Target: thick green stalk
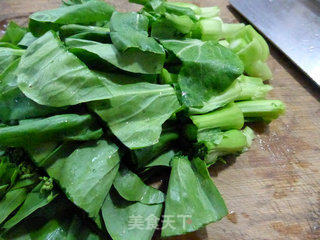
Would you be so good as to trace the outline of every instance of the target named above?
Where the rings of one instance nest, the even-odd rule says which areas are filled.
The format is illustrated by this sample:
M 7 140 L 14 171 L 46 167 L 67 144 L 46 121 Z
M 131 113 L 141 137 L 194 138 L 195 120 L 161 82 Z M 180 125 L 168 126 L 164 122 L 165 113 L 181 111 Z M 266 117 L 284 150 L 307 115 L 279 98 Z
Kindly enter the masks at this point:
M 253 101 L 245 101 L 237 102 L 236 105 L 240 108 L 243 113 L 244 117 L 248 118 L 252 120 L 263 120 L 267 122 L 269 122 L 279 117 L 279 115 L 283 114 L 285 111 L 285 106 L 282 101 L 278 100 L 255 100 Z
M 223 130 L 237 129 L 241 129 L 243 127 L 244 121 L 244 117 L 242 112 L 236 104 L 232 103 L 223 108 L 207 114 L 201 115 L 194 115 L 190 117 L 193 122 L 198 128 L 199 131 L 207 129 L 219 128 Z

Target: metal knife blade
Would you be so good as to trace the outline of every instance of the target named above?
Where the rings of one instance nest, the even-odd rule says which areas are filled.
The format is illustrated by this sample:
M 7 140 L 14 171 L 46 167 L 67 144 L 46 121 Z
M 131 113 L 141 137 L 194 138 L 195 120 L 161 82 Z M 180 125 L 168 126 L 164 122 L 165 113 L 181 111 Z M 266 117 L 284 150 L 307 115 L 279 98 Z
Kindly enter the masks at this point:
M 238 11 L 261 32 L 282 51 L 299 67 L 312 79 L 320 86 L 320 2 L 316 0 L 235 0 L 230 0 L 231 5 Z

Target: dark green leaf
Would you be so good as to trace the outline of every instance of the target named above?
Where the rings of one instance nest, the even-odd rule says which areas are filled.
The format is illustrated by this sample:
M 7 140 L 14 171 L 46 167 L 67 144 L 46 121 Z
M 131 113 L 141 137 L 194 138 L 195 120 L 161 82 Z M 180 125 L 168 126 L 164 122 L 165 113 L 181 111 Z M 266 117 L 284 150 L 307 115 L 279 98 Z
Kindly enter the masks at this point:
M 21 39 L 22 39 L 26 32 L 26 29 L 21 27 L 14 22 L 12 20 L 8 25 L 5 33 L 1 39 L 0 38 L 0 42 L 6 42 L 11 43 L 15 45 L 17 45 Z
M 58 30 L 61 25 L 70 24 L 78 24 L 85 25 L 93 23 L 100 21 L 109 21 L 114 9 L 113 7 L 102 1 L 92 0 L 81 4 L 75 5 L 68 7 L 62 7 L 55 9 L 37 12 L 33 14 L 29 17 L 29 29 L 36 37 L 43 34 L 50 30 Z
M 187 106 L 200 107 L 214 95 L 224 90 L 231 85 L 234 80 L 243 72 L 243 65 L 240 59 L 228 49 L 219 44 L 210 41 L 204 42 L 194 39 L 190 39 L 186 40 L 165 40 L 161 41 L 165 48 L 173 52 L 183 63 L 179 76 L 179 84 L 182 94 L 182 100 Z
M 66 115 L 58 115 L 43 119 L 33 119 L 25 121 L 21 121 L 19 125 L 0 128 L 0 146 L 15 147 L 25 147 L 35 145 L 46 142 L 55 141 L 73 140 L 76 141 L 78 140 L 83 141 L 93 139 L 98 139 L 102 134 L 102 130 L 96 128 L 92 117 L 88 115 L 64 114 Z
M 98 217 L 98 213 L 109 190 L 117 174 L 119 166 L 119 160 L 118 149 L 114 144 L 110 144 L 103 140 L 95 142 L 88 142 L 81 145 L 65 144 L 49 158 L 47 160 L 44 166 L 49 176 L 56 180 L 72 202 L 89 213 L 90 217 L 94 218 Z
M 142 168 L 155 158 L 165 151 L 168 150 L 174 141 L 176 141 L 179 137 L 178 133 L 172 132 L 165 132 L 161 134 L 161 135 L 158 143 L 149 147 L 145 148 L 137 149 L 133 151 L 133 159 L 135 163 L 138 168 Z
M 65 199 L 57 198 L 46 206 L 38 210 L 31 215 L 4 235 L 5 239 L 16 240 L 53 240 L 96 240 L 100 239 L 97 235 L 92 232 L 88 225 L 87 219 L 83 219 L 76 215 L 74 206 L 68 201 L 68 203 Z
M 156 41 L 152 38 L 148 36 L 148 18 L 141 14 L 135 13 L 119 13 L 115 12 L 112 17 L 110 21 L 111 38 L 113 43 L 119 51 L 125 51 L 130 48 L 134 48 L 138 51 L 149 52 L 165 57 L 165 53 L 163 47 Z
M 61 27 L 59 31 L 60 35 L 64 38 L 70 37 L 75 38 L 83 39 L 101 42 L 106 43 L 111 41 L 110 38 L 110 33 L 109 29 L 105 27 L 91 26 L 86 26 L 75 24 L 69 24 Z
M 18 189 L 7 192 L 7 193 L 0 201 L 0 224 L 15 210 L 24 202 L 27 196 L 27 190 L 24 188 L 20 188 L 22 189 Z
M 209 223 L 214 222 L 219 220 L 227 214 L 227 210 L 223 200 L 213 183 L 207 171 L 205 163 L 199 159 L 193 160 L 194 170 L 192 168 L 190 161 L 185 157 L 175 157 L 172 161 L 172 168 L 166 201 L 165 216 L 170 216 L 172 224 L 172 226 L 163 227 L 161 236 L 166 237 L 184 234 L 190 232 L 196 231 Z
M 11 228 L 30 215 L 38 209 L 43 207 L 50 203 L 57 195 L 55 192 L 51 191 L 42 191 L 42 188 L 45 182 L 41 182 L 28 194 L 23 204 L 16 214 L 4 224 L 3 228 L 7 229 Z

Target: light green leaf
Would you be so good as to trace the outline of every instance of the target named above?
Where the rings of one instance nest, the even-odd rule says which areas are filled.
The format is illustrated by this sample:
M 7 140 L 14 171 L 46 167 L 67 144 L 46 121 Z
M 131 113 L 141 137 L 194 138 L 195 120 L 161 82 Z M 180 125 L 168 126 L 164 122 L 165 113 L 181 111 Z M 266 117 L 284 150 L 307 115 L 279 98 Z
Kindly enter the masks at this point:
M 58 40 L 54 33 L 48 32 L 31 44 L 26 53 L 21 59 L 18 69 L 18 79 L 19 87 L 26 96 L 39 104 L 58 107 L 70 105 L 75 105 L 79 103 L 108 98 L 112 95 L 98 76 L 92 72 L 76 57 L 65 49 L 61 41 Z
M 4 47 L 0 47 L 0 74 L 8 67 L 12 64 L 13 61 L 19 58 L 24 54 L 25 50 L 12 48 Z
M 33 36 L 31 32 L 27 32 L 23 37 L 19 43 L 16 45 L 23 47 L 29 47 L 37 38 L 38 37 Z
M 157 224 L 160 218 L 162 208 L 162 204 L 150 205 L 145 205 L 139 202 L 130 202 L 122 199 L 115 191 L 111 191 L 107 197 L 103 205 L 102 210 L 101 208 L 103 217 L 107 230 L 111 237 L 115 240 L 151 240 L 154 232 Z M 135 224 L 135 219 L 138 219 L 138 226 L 136 222 Z M 151 224 L 147 225 L 149 221 Z
M 121 167 L 113 184 L 116 189 L 121 196 L 128 201 L 136 201 L 140 202 L 144 204 L 156 204 L 164 202 L 164 194 L 160 191 L 147 185 L 135 174 L 125 167 Z
M 162 124 L 180 107 L 174 89 L 168 85 L 160 85 L 141 83 L 142 84 L 126 85 L 128 87 L 127 91 L 123 91 L 122 96 L 114 97 L 107 101 L 97 101 L 89 105 L 91 109 L 95 111 L 103 120 L 107 122 L 111 130 L 120 140 L 124 144 L 129 148 L 132 149 L 142 148 L 156 144 L 159 140 L 162 129 Z
M 20 120 L 28 118 L 40 117 L 48 115 L 52 113 L 56 113 L 64 109 L 48 107 L 36 103 L 30 99 L 25 96 L 18 87 L 17 80 L 17 74 L 16 70 L 19 63 L 19 59 L 16 59 L 0 76 L 0 121 L 6 122 L 12 120 Z
M 171 166 L 171 162 L 176 153 L 172 150 L 168 151 L 169 152 L 164 153 L 150 162 L 150 163 L 145 166 L 146 170 L 147 169 L 154 167 L 169 167 Z
M 93 41 L 84 40 L 69 38 L 65 40 L 67 45 L 70 49 L 69 50 L 83 60 L 89 59 L 91 58 L 99 60 L 99 58 L 102 63 L 106 62 L 118 68 L 128 72 L 147 74 L 156 74 L 161 72 L 165 58 L 164 53 L 156 54 L 152 52 L 147 52 L 139 51 L 134 48 L 127 49 L 125 52 L 120 52 L 114 45 L 110 44 L 105 44 Z

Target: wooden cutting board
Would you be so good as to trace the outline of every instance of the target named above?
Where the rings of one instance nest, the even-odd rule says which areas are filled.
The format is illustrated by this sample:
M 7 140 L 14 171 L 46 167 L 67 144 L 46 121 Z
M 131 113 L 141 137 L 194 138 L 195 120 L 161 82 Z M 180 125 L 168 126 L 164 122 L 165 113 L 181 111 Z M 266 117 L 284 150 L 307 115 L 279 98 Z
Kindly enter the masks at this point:
M 227 165 L 219 164 L 210 170 L 213 178 L 225 199 L 231 214 L 218 223 L 211 224 L 207 228 L 186 236 L 172 238 L 171 240 L 284 240 L 292 239 L 307 240 L 320 240 L 320 234 L 320 102 L 320 91 L 283 55 L 271 46 L 271 56 L 268 62 L 274 74 L 274 78 L 269 82 L 275 87 L 268 97 L 275 99 L 279 99 L 285 102 L 287 109 L 286 115 L 267 126 L 260 124 L 253 126 L 257 133 L 257 137 L 250 151 L 234 159 L 230 159 Z M 59 5 L 60 0 L 0 0 L 0 28 L 10 20 L 14 20 L 21 24 L 26 24 L 28 15 L 36 11 L 54 8 Z M 214 1 L 206 0 L 196 0 L 192 2 L 201 6 L 211 6 L 215 4 L 221 8 L 221 16 L 227 22 L 233 22 L 244 21 L 228 5 L 228 1 L 218 0 Z M 134 4 L 130 4 L 125 0 L 109 0 L 119 11 L 138 10 L 139 6 Z

